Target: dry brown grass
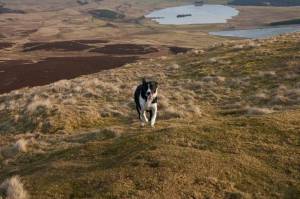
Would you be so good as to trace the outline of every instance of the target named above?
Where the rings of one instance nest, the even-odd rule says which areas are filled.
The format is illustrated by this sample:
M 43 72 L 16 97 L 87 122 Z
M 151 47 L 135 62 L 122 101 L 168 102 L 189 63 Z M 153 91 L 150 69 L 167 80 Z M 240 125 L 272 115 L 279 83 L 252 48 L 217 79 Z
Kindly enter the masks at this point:
M 276 39 L 253 41 L 257 46 L 248 41 L 231 42 L 197 53 L 193 52 L 164 59 L 143 60 L 124 67 L 70 80 L 65 80 L 41 87 L 26 88 L 0 96 L 0 142 L 1 148 L 0 163 L 0 179 L 6 179 L 8 173 L 15 173 L 23 176 L 32 198 L 66 198 L 72 195 L 76 198 L 158 198 L 162 197 L 183 198 L 236 198 L 297 198 L 300 189 L 297 180 L 299 176 L 299 162 L 297 145 L 299 128 L 299 84 L 294 81 L 287 81 L 283 74 L 293 71 L 296 75 L 295 80 L 300 80 L 296 64 L 288 59 L 294 56 L 294 61 L 299 62 L 298 49 L 300 35 L 296 33 L 297 37 L 283 36 Z M 156 128 L 140 127 L 133 101 L 133 92 L 146 73 L 148 78 L 159 82 L 158 117 Z M 244 45 L 236 50 L 235 45 Z M 246 47 L 249 43 L 256 48 Z M 212 62 L 211 58 L 218 60 Z

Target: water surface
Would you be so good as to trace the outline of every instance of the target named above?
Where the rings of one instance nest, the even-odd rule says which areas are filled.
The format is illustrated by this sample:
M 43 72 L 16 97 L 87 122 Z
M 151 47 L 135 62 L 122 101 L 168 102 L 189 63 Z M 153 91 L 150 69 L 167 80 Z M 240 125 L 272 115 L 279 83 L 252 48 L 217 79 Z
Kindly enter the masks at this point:
M 286 33 L 299 32 L 300 30 L 300 25 L 288 25 L 286 26 L 270 27 L 258 28 L 256 29 L 240 30 L 222 31 L 210 32 L 211 35 L 224 36 L 236 37 L 247 38 L 255 39 L 260 38 L 266 38 L 282 34 Z
M 206 24 L 221 23 L 225 23 L 233 17 L 238 15 L 239 11 L 234 8 L 228 6 L 220 5 L 205 5 L 201 6 L 189 5 L 184 6 L 172 7 L 154 11 L 144 17 L 149 18 L 161 24 L 171 25 L 198 24 Z M 185 17 L 177 17 L 181 15 Z

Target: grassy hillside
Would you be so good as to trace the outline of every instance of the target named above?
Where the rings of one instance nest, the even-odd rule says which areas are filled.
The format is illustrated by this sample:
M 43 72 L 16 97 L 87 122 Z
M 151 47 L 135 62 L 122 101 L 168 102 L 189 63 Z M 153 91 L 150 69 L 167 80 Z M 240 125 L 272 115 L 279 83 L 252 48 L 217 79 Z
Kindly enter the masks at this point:
M 300 24 L 300 19 L 293 19 L 289 20 L 283 21 L 273 22 L 269 24 L 272 26 L 285 25 Z
M 228 42 L 203 50 L 194 50 L 186 54 L 141 61 L 124 67 L 74 79 L 60 81 L 50 85 L 19 90 L 0 96 L 0 183 L 12 176 L 20 176 L 24 186 L 31 198 L 226 198 L 300 198 L 300 152 L 299 148 L 300 118 L 300 73 L 299 69 L 300 57 L 300 34 L 296 33 L 267 40 Z M 135 87 L 145 75 L 160 82 L 158 123 L 155 128 L 146 127 L 141 128 L 137 120 L 132 97 Z

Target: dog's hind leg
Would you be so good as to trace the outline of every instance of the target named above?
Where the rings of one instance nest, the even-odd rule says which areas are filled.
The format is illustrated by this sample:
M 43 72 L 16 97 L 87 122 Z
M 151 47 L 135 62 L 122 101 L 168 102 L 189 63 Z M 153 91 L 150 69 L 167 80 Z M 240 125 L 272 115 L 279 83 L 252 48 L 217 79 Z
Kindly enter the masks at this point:
M 136 105 L 136 109 L 138 114 L 138 117 L 141 121 L 141 111 L 138 105 Z

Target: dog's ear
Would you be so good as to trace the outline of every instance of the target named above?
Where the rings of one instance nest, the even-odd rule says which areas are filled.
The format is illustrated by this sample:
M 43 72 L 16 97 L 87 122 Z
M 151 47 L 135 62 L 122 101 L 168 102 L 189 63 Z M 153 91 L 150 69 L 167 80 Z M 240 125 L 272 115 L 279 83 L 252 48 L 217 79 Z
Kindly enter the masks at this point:
M 145 78 L 142 79 L 142 84 L 146 84 L 147 82 Z
M 154 83 L 156 86 L 157 88 L 158 86 L 158 82 L 154 81 Z

